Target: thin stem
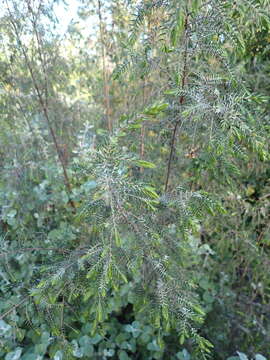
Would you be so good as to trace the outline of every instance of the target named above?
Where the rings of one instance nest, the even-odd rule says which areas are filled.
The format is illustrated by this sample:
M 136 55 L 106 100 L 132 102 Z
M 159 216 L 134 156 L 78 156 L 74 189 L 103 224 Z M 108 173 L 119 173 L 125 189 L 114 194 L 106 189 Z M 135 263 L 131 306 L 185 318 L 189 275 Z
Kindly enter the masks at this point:
M 181 88 L 183 91 L 186 84 L 188 75 L 188 35 L 189 17 L 189 13 L 186 9 L 186 13 L 184 27 L 184 40 L 185 44 L 184 55 L 184 65 L 183 69 L 181 85 Z M 171 171 L 173 155 L 174 153 L 176 138 L 177 131 L 181 121 L 181 119 L 179 119 L 175 124 L 172 135 L 171 139 L 170 152 L 167 169 L 165 185 L 165 192 L 167 192 L 168 188 Z M 185 98 L 184 94 L 182 93 L 183 94 L 179 97 L 179 101 L 180 105 L 183 105 Z
M 17 308 L 19 307 L 26 302 L 27 299 L 28 301 L 29 296 L 24 297 L 19 303 L 18 303 L 14 305 L 8 310 L 1 315 L 0 316 L 0 320 L 2 320 L 11 313 Z
M 41 108 L 52 138 L 57 154 L 59 160 L 62 167 L 65 183 L 66 188 L 68 193 L 71 194 L 71 184 L 67 172 L 64 159 L 53 128 L 50 119 L 47 106 L 47 99 L 43 100 L 43 97 L 35 77 L 33 69 L 31 65 L 26 51 L 20 39 L 19 33 L 15 21 L 13 20 L 11 12 L 8 4 L 6 0 L 7 7 L 10 17 L 10 21 L 12 25 L 22 52 L 25 62 L 30 74 L 32 82 L 38 98 Z M 76 208 L 73 200 L 69 199 L 69 203 L 73 209 L 73 212 L 75 212 Z M 46 88 L 47 86 L 47 82 L 46 80 Z M 47 93 L 48 88 L 45 92 Z M 46 75 L 45 76 L 47 81 Z
M 110 133 L 112 132 L 112 123 L 110 105 L 109 91 L 110 91 L 107 71 L 106 64 L 105 37 L 104 28 L 101 9 L 101 2 L 102 1 L 98 0 L 98 7 L 99 25 L 101 41 L 102 57 L 103 78 L 104 92 L 104 97 L 106 113 L 106 116 L 108 128 Z
M 140 147 L 140 158 L 143 160 L 145 156 L 145 126 L 143 122 L 142 124 L 141 130 Z M 143 83 L 143 96 L 142 103 L 143 101 L 143 106 L 145 105 L 146 97 L 146 82 L 144 78 Z M 144 169 L 143 167 L 140 167 L 140 173 L 143 173 Z

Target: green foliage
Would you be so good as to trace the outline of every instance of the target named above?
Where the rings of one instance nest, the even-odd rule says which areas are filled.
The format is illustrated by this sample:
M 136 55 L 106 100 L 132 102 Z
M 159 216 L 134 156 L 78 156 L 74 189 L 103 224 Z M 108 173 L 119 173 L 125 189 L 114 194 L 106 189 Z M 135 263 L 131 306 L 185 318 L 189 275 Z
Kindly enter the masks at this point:
M 269 356 L 269 224 L 269 107 L 269 3 L 262 0 L 231 2 L 221 1 L 115 1 L 99 2 L 82 1 L 79 11 L 81 18 L 71 26 L 64 40 L 54 29 L 53 1 L 37 3 L 13 0 L 7 2 L 0 19 L 1 37 L 0 69 L 1 73 L 0 103 L 2 124 L 0 157 L 1 165 L 0 196 L 1 213 L 0 262 L 0 358 L 7 360 L 80 359 L 205 359 L 213 355 L 215 359 L 262 360 Z M 93 35 L 85 36 L 83 22 L 99 24 Z

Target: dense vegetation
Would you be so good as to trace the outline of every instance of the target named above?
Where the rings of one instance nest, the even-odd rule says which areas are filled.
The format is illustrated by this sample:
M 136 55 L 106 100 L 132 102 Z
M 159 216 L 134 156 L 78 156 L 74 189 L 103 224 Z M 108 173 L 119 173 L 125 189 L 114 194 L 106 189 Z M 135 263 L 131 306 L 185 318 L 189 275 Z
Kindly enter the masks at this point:
M 3 0 L 0 16 L 0 59 L 1 165 L 0 192 L 1 212 L 0 237 L 0 360 L 83 359 L 174 359 L 261 360 L 270 359 L 270 257 L 270 223 L 269 219 L 270 177 L 269 159 L 270 39 L 270 4 L 268 0 L 140 0 L 78 0 L 78 15 L 64 34 L 55 15 L 56 0 Z

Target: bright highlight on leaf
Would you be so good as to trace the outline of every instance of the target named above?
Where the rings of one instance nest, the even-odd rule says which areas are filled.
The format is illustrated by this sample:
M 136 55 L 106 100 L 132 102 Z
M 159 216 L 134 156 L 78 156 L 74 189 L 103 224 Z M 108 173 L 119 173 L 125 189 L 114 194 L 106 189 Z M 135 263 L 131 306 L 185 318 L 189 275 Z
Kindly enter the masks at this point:
M 135 163 L 138 166 L 145 168 L 156 168 L 156 165 L 154 163 L 142 160 L 136 160 Z

